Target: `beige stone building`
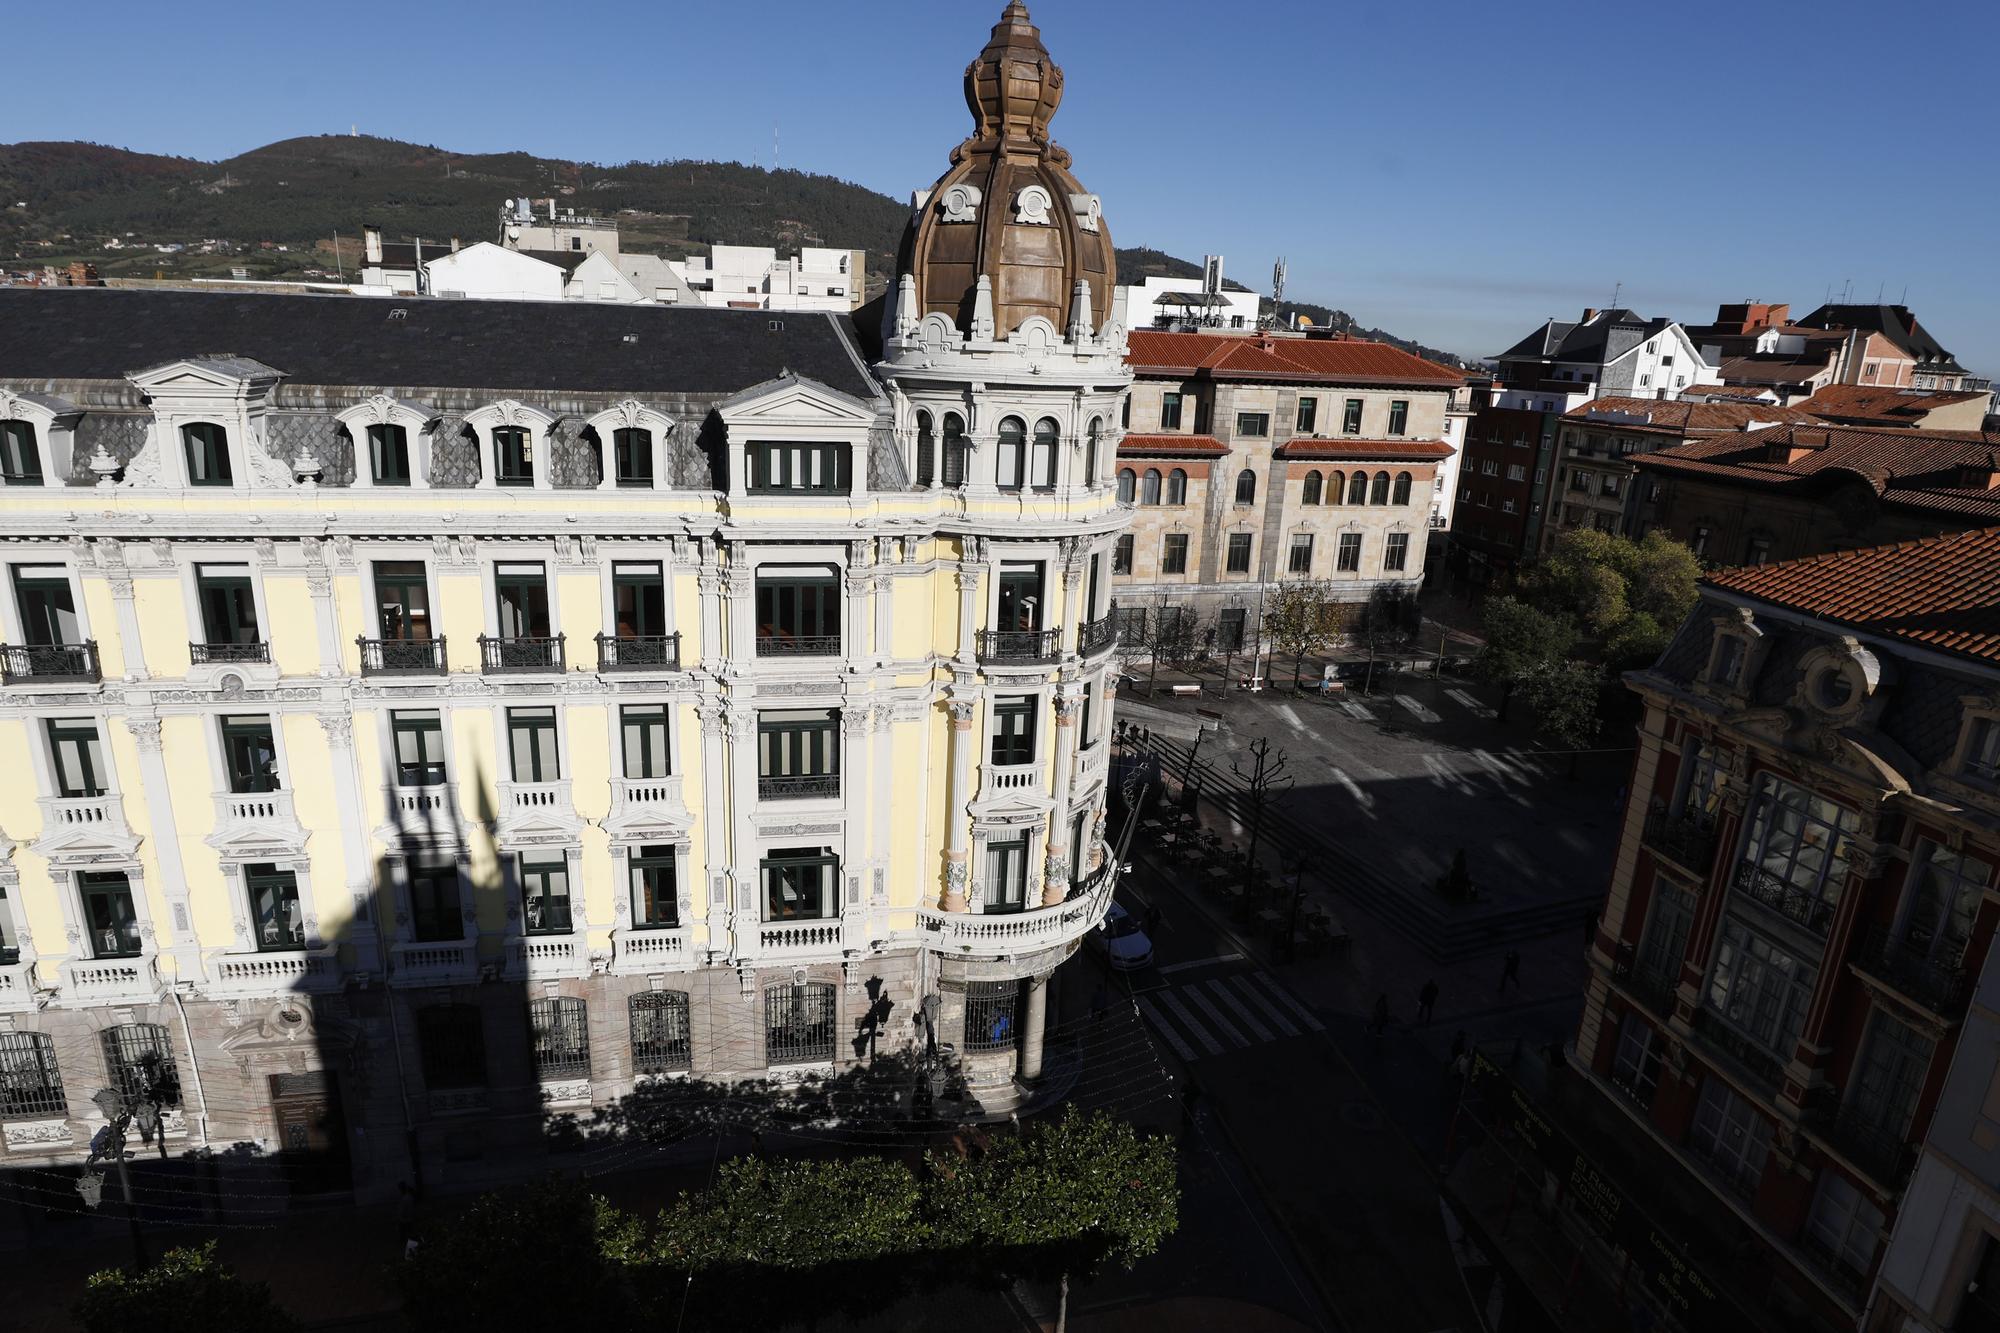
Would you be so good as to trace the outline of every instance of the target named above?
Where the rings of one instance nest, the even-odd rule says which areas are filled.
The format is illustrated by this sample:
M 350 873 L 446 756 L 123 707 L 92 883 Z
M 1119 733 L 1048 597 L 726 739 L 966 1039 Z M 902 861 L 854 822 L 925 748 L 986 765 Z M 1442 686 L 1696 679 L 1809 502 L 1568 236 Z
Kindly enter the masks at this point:
M 1311 578 L 1337 584 L 1341 601 L 1364 601 L 1377 593 L 1412 594 L 1422 582 L 1438 469 L 1453 453 L 1445 439 L 1447 408 L 1462 374 L 1381 343 L 1268 334 L 1244 335 L 1134 331 L 1127 361 L 1134 376 L 1118 456 L 1118 494 L 1133 510 L 1133 523 L 1116 547 L 1114 588 L 1129 643 L 1161 616 L 1193 616 L 1218 651 L 1249 645 L 1255 635 L 1265 594 L 1281 580 Z

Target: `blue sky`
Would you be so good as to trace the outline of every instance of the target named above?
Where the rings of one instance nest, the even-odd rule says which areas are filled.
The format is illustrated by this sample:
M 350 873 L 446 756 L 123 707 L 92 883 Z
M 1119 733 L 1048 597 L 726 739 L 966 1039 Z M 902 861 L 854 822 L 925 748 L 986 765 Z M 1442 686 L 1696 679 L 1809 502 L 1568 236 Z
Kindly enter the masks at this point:
M 1789 300 L 1800 314 L 1850 282 L 1856 300 L 1907 298 L 1934 335 L 1977 372 L 2000 373 L 2000 82 L 2000 3 L 1942 0 L 1921 7 L 1754 0 L 1700 6 L 1395 4 L 1352 1 L 1041 0 L 1030 5 L 1068 85 L 1055 128 L 1122 245 L 1149 244 L 1191 259 L 1219 251 L 1232 277 L 1265 288 L 1275 256 L 1289 257 L 1292 296 L 1346 308 L 1364 322 L 1471 355 L 1493 354 L 1546 317 L 1619 300 L 1645 313 L 1705 320 L 1722 300 Z M 839 175 L 901 197 L 934 179 L 968 126 L 959 84 L 1003 0 L 517 3 L 241 7 L 237 22 L 167 20 L 158 7 L 115 0 L 92 7 L 86 33 L 65 6 L 27 6 L 7 23 L 14 52 L 90 49 L 81 60 L 14 60 L 0 119 L 0 140 L 75 138 L 213 159 L 291 135 L 349 128 L 471 152 L 513 149 L 597 161 L 686 157 L 770 161 L 774 125 L 784 165 Z

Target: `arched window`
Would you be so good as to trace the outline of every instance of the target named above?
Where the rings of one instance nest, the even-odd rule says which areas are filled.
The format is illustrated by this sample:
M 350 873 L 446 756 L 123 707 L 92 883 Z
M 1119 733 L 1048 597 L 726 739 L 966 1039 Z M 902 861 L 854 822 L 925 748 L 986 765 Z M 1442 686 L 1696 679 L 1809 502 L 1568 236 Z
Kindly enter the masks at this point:
M 1136 491 L 1136 474 L 1131 468 L 1122 468 L 1118 471 L 1116 492 L 1117 498 L 1121 503 L 1130 504 L 1134 502 Z
M 1031 484 L 1038 488 L 1052 488 L 1056 485 L 1057 463 L 1057 447 L 1060 436 L 1060 429 L 1055 419 L 1044 417 L 1037 421 L 1034 431 L 1030 467 Z
M 1397 505 L 1406 505 L 1410 503 L 1412 487 L 1412 474 L 1404 470 L 1396 475 L 1393 486 L 1393 503 Z
M 1169 473 L 1167 479 L 1166 504 L 1177 506 L 1185 504 L 1186 494 L 1187 474 L 1182 468 L 1174 468 Z
M 1371 504 L 1386 504 L 1389 498 L 1390 482 L 1389 475 L 1385 472 L 1379 472 L 1374 475 L 1370 500 Z
M 916 415 L 916 451 L 914 472 L 916 485 L 928 487 L 935 483 L 934 435 L 931 414 L 920 410 Z
M 1088 425 L 1085 464 L 1083 482 L 1087 485 L 1095 484 L 1099 470 L 1101 441 L 1101 418 L 1093 417 Z
M 1001 489 L 1019 490 L 1025 483 L 1026 426 L 1020 418 L 1009 416 L 1000 422 L 997 434 L 996 483 Z
M 1141 504 L 1149 506 L 1159 505 L 1161 497 L 1161 474 L 1158 469 L 1148 468 L 1144 475 L 1141 490 Z
M 967 448 L 962 417 L 954 412 L 947 412 L 943 419 L 942 434 L 943 456 L 943 485 L 953 488 L 961 488 L 966 484 L 967 462 Z
M 1323 478 L 1319 471 L 1313 470 L 1307 473 L 1303 481 L 1302 490 L 1302 505 L 1318 505 L 1321 501 Z
M 1249 468 L 1244 468 L 1237 476 L 1235 490 L 1235 504 L 1253 504 L 1256 496 L 1257 480 L 1255 472 Z
M 1348 493 L 1347 502 L 1352 505 L 1361 505 L 1367 502 L 1368 478 L 1366 472 L 1358 471 L 1352 475 Z
M 1343 473 L 1339 471 L 1329 472 L 1324 503 L 1331 505 L 1338 505 L 1343 502 L 1346 479 Z

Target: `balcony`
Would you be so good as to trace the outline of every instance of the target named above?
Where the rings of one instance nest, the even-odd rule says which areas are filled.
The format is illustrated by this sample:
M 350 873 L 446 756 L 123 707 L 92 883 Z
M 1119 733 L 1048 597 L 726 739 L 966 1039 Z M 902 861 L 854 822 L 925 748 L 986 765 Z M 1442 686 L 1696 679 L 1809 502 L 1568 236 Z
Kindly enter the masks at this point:
M 267 826 L 277 824 L 296 827 L 296 818 L 293 803 L 293 793 L 287 789 L 276 789 L 266 792 L 238 793 L 213 793 L 218 827 L 233 824 L 251 824 Z
M 67 959 L 58 966 L 58 978 L 62 1001 L 76 1005 L 123 1002 L 150 1003 L 158 998 L 161 990 L 156 957 L 150 954 L 136 957 L 97 959 Z
M 755 652 L 758 657 L 820 657 L 839 656 L 843 649 L 840 635 L 797 636 L 780 633 L 758 633 L 755 642 Z
M 1747 898 L 1787 918 L 1817 935 L 1826 936 L 1837 904 L 1801 890 L 1752 862 L 1739 863 L 1732 886 Z
M 681 636 L 677 633 L 663 636 L 614 636 L 600 633 L 596 636 L 597 668 L 600 672 L 631 671 L 676 671 L 680 669 Z
M 688 952 L 688 932 L 682 928 L 654 929 L 625 928 L 614 933 L 612 972 L 627 974 L 674 970 L 689 966 L 691 962 Z
M 476 948 L 470 941 L 446 941 L 442 942 L 405 942 L 392 945 L 391 984 L 408 987 L 445 986 L 471 983 L 479 979 Z
M 566 669 L 565 634 L 550 636 L 497 637 L 482 635 L 478 639 L 481 655 L 481 671 L 486 674 L 540 674 L 561 673 Z
M 207 958 L 208 983 L 206 991 L 212 998 L 232 998 L 336 990 L 342 985 L 340 970 L 332 952 L 292 951 L 213 954 Z
M 0 953 L 0 1012 L 34 1008 L 36 1004 L 33 981 L 33 964 L 20 961 L 17 952 L 10 950 Z
M 360 651 L 361 672 L 363 676 L 443 674 L 447 669 L 446 638 L 441 635 L 432 639 L 388 639 L 361 637 L 356 640 Z
M 1080 655 L 1088 656 L 1104 652 L 1116 646 L 1118 639 L 1117 618 L 1113 615 L 1108 614 L 1098 619 L 1084 622 L 1078 629 L 1078 651 Z
M 840 794 L 840 777 L 838 773 L 822 774 L 760 775 L 758 779 L 758 797 L 765 800 L 781 800 L 827 798 L 837 798 Z
M 1713 1010 L 1701 1008 L 1694 1012 L 1693 1031 L 1701 1048 L 1749 1085 L 1769 1093 L 1774 1092 L 1781 1079 L 1785 1062 L 1752 1040 L 1733 1029 Z
M 1705 880 L 1713 863 L 1717 831 L 1712 821 L 1685 815 L 1671 818 L 1664 810 L 1656 810 L 1647 815 L 1643 836 L 1644 844 L 1699 879 Z
M 1043 774 L 1043 766 L 1038 763 L 1008 765 L 988 764 L 985 768 L 985 791 L 990 792 L 1031 790 L 1039 787 Z
M 570 933 L 526 936 L 509 941 L 507 949 L 507 977 L 512 980 L 534 980 L 583 976 L 589 973 L 589 957 L 581 931 Z
M 268 641 L 245 642 L 189 643 L 190 664 L 197 667 L 243 664 L 269 664 L 271 660 Z
M 524 782 L 504 781 L 497 784 L 498 809 L 494 827 L 495 836 L 505 848 L 518 844 L 547 843 L 553 838 L 566 838 L 581 832 L 580 818 L 574 807 L 570 779 L 544 782 Z
M 936 949 L 968 956 L 994 958 L 1024 955 L 1072 945 L 1102 922 L 1119 876 L 1108 844 L 1099 868 L 1077 886 L 1062 904 L 1019 912 L 984 914 L 919 909 L 918 928 Z
M 1872 1112 L 1856 1105 L 1841 1105 L 1840 1089 L 1821 1085 L 1808 1094 L 1804 1118 L 1805 1127 L 1851 1165 L 1863 1171 L 1892 1194 L 1898 1192 L 1914 1166 L 1918 1149 L 1900 1128 L 1891 1128 L 1895 1121 L 1907 1121 L 1908 1116 L 1890 1116 Z
M 977 656 L 982 663 L 997 664 L 1043 664 L 1058 661 L 1061 653 L 1061 630 L 982 630 L 977 633 Z
M 96 640 L 88 640 L 78 644 L 26 645 L 0 645 L 0 684 L 35 683 L 98 683 L 102 680 Z
M 819 955 L 840 950 L 843 940 L 843 926 L 838 918 L 762 923 L 758 928 L 759 951 L 762 956 Z
M 1856 970 L 1943 1019 L 1953 1020 L 1963 1012 L 1970 991 L 1971 975 L 1961 962 L 1963 949 L 1940 945 L 1935 955 L 1877 926 L 1862 933 L 1851 961 Z

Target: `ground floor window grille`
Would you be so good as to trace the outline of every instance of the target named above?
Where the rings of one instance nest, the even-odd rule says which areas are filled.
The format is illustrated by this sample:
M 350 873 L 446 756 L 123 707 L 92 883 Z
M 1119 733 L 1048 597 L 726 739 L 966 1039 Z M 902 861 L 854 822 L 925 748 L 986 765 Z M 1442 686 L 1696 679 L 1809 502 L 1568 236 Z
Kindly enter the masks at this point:
M 420 1009 L 417 1016 L 424 1082 L 430 1089 L 461 1089 L 484 1087 L 486 1080 L 481 1013 L 476 1007 L 465 1005 L 436 1005 Z
M 559 997 L 532 1001 L 528 1007 L 532 1047 L 537 1075 L 543 1079 L 585 1077 L 590 1069 L 586 1003 L 580 999 Z
M 155 1024 L 126 1024 L 105 1029 L 102 1035 L 107 1067 L 114 1087 L 130 1102 L 157 1099 L 165 1106 L 178 1107 L 181 1097 L 176 1063 L 167 1029 Z
M 658 1073 L 690 1069 L 691 1051 L 688 994 L 675 991 L 649 991 L 633 995 L 628 1002 L 634 1068 L 641 1073 Z
M 1015 981 L 971 983 L 967 991 L 963 1049 L 969 1053 L 981 1053 L 1014 1049 L 1019 1024 L 1020 984 Z
M 831 984 L 810 983 L 776 987 L 766 991 L 766 1017 L 767 1063 L 772 1066 L 832 1060 L 834 1051 L 834 988 Z
M 28 1032 L 0 1033 L 0 1120 L 67 1115 L 67 1104 L 58 1069 L 52 1040 L 45 1034 Z

